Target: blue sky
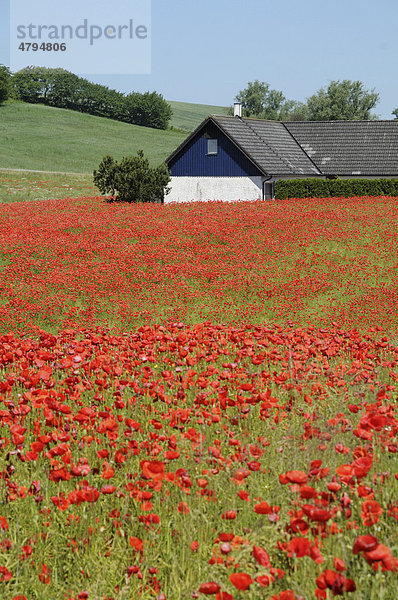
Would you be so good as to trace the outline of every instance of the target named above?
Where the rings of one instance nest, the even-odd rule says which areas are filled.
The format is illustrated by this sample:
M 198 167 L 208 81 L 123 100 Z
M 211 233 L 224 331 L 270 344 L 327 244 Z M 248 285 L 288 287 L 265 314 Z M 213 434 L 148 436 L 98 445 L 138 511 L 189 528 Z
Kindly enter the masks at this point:
M 374 111 L 382 118 L 392 118 L 391 111 L 398 106 L 398 37 L 396 32 L 398 17 L 398 0 L 300 0 L 170 0 L 152 0 L 152 20 L 151 24 L 152 60 L 150 75 L 84 75 L 93 80 L 124 92 L 154 90 L 163 94 L 166 99 L 209 104 L 230 105 L 238 91 L 246 87 L 247 82 L 257 79 L 268 82 L 272 88 L 283 91 L 287 98 L 302 101 L 332 80 L 361 80 L 367 89 L 374 88 L 380 93 L 380 102 Z M 7 64 L 8 54 L 4 16 L 0 24 L 0 61 Z M 121 4 L 126 5 L 126 0 L 114 2 L 115 20 Z M 99 16 L 101 9 L 99 1 L 93 3 Z M 11 0 L 0 0 L 0 7 L 4 8 Z M 52 4 L 64 5 L 64 0 L 52 0 Z M 120 58 L 116 50 L 114 58 L 116 64 Z

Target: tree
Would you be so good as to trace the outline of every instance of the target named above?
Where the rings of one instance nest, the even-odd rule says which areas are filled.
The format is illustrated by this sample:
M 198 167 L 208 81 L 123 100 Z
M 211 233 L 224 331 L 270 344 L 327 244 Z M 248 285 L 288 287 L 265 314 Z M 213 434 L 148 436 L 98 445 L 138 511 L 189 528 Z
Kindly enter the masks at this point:
M 155 92 L 148 92 L 142 93 L 134 92 L 127 95 L 124 100 L 126 118 L 127 122 L 149 127 L 160 129 L 166 129 L 172 116 L 172 110 L 170 105 L 164 99 L 162 95 Z
M 5 65 L 0 65 L 0 105 L 8 99 L 10 91 L 11 73 L 9 69 Z
M 292 100 L 287 100 L 283 105 L 280 112 L 280 120 L 285 121 L 303 121 L 308 120 L 308 106 L 304 103 Z
M 327 88 L 322 88 L 307 100 L 308 114 L 308 119 L 316 121 L 323 120 L 327 121 L 340 120 L 368 120 L 378 118 L 370 112 L 379 101 L 379 94 L 374 89 L 370 90 L 366 90 L 361 81 L 342 80 L 344 81 L 331 81 Z
M 396 109 L 392 111 L 392 113 L 395 117 L 395 119 L 398 119 L 398 108 L 396 108 Z
M 50 86 L 48 74 L 48 69 L 43 67 L 28 66 L 14 74 L 12 81 L 14 92 L 17 98 L 23 101 L 33 103 L 43 102 L 45 99 Z
M 94 183 L 104 195 L 108 195 L 113 200 L 135 203 L 142 202 L 163 202 L 165 195 L 171 190 L 167 186 L 170 181 L 170 174 L 165 163 L 155 168 L 151 168 L 148 159 L 144 157 L 143 151 L 139 150 L 136 156 L 123 157 L 119 164 L 112 156 L 108 155 L 104 157 L 98 168 L 94 173 Z
M 242 114 L 246 117 L 252 117 L 275 120 L 280 120 L 282 110 L 286 100 L 282 92 L 270 89 L 269 83 L 257 81 L 249 82 L 247 87 L 238 93 L 235 100 L 242 103 Z

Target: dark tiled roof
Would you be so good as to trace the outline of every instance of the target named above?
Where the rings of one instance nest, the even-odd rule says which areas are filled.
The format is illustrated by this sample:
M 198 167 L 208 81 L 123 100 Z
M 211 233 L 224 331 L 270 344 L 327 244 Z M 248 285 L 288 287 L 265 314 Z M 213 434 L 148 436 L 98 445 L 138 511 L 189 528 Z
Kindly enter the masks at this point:
M 398 176 L 398 120 L 372 121 L 314 121 L 284 122 L 211 115 L 167 158 L 166 164 L 181 152 L 189 141 L 204 128 L 209 121 L 214 122 L 266 176 L 302 176 L 307 177 L 319 175 L 360 176 Z
M 271 175 L 291 175 L 312 176 L 321 174 L 312 161 L 286 129 L 281 122 L 221 116 L 212 115 L 212 119 L 261 169 L 265 173 Z
M 389 175 L 398 176 L 398 120 L 390 121 L 341 121 L 285 122 L 284 125 L 318 167 L 325 174 L 383 176 Z

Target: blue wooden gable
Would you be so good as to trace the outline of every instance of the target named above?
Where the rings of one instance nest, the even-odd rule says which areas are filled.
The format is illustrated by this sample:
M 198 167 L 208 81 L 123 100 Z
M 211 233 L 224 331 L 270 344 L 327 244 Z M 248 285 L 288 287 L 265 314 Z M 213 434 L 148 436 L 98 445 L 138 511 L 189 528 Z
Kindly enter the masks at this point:
M 201 130 L 182 148 L 180 152 L 169 161 L 168 165 L 172 176 L 257 176 L 262 174 L 256 167 L 222 131 L 212 123 L 210 122 Z M 208 138 L 217 139 L 217 154 L 207 154 L 208 146 L 207 144 Z

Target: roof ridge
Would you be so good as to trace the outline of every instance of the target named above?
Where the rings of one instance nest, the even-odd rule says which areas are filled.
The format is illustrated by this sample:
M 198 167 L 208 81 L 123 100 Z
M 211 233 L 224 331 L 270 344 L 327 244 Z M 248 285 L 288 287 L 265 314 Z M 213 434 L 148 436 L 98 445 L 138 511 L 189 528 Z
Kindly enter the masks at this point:
M 285 125 L 294 124 L 299 123 L 299 124 L 303 123 L 307 124 L 320 123 L 348 123 L 352 124 L 361 123 L 361 124 L 366 123 L 397 123 L 398 119 L 366 119 L 358 120 L 341 119 L 337 120 L 309 120 L 287 121 L 280 121 Z
M 286 159 L 273 149 L 273 148 L 261 135 L 257 133 L 252 126 L 241 118 L 241 120 L 261 141 L 261 142 L 265 144 L 271 152 L 289 168 L 293 167 L 292 166 L 292 163 Z M 282 122 L 275 121 L 275 123 L 279 123 L 283 126 Z M 291 133 L 288 131 L 289 135 L 293 137 Z M 315 165 L 318 170 L 320 169 Z M 303 150 L 301 146 L 299 147 Z M 308 156 L 306 152 L 305 154 Z

